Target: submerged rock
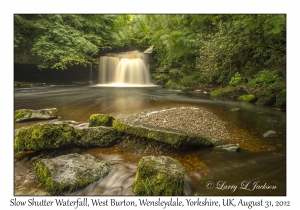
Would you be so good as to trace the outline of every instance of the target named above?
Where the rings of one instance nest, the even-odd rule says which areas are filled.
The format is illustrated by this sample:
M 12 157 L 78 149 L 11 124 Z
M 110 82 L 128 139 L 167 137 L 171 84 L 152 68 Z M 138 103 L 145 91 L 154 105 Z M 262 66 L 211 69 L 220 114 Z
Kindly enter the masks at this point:
M 43 159 L 39 161 L 36 165 L 35 171 L 38 178 L 45 186 L 48 192 L 54 195 L 63 195 L 67 193 L 75 191 L 92 183 L 98 180 L 106 175 L 111 169 L 111 164 L 105 161 L 99 160 L 91 155 L 87 154 L 82 155 L 76 154 L 69 154 L 49 159 Z
M 178 196 L 182 195 L 183 191 L 184 180 L 185 174 L 185 168 L 180 164 L 178 160 L 165 156 L 157 156 L 159 157 L 151 156 L 144 156 L 139 162 L 134 183 L 132 184 L 135 195 L 143 196 L 147 195 L 156 196 Z
M 266 132 L 262 135 L 264 136 L 262 137 L 269 138 L 277 137 L 277 135 L 276 131 L 272 130 L 270 130 Z
M 111 115 L 105 114 L 93 114 L 90 116 L 89 123 L 89 127 L 102 126 L 110 126 L 108 127 L 112 126 L 112 122 L 114 119 Z
M 54 119 L 58 117 L 57 110 L 56 108 L 46 108 L 48 109 L 34 110 L 28 109 L 24 109 L 16 110 L 14 113 L 14 121 L 17 122 L 27 121 L 32 120 L 43 119 L 45 120 L 50 119 Z
M 112 127 L 116 128 L 118 130 L 117 131 L 129 134 L 154 140 L 167 143 L 169 144 L 178 146 L 183 145 L 194 145 L 206 147 L 213 146 L 215 142 L 219 142 L 216 139 L 199 135 L 191 134 L 184 133 L 179 131 L 170 129 L 157 127 L 149 125 L 143 124 L 138 124 L 123 122 L 114 119 Z
M 228 144 L 224 145 L 220 145 L 215 147 L 215 149 L 220 149 L 232 152 L 236 152 L 238 151 L 240 147 L 239 144 Z
M 242 111 L 241 108 L 232 108 L 231 111 L 234 112 L 241 112 Z
M 113 128 L 100 126 L 91 128 L 75 128 L 74 126 L 67 124 L 46 124 L 40 123 L 35 125 L 27 127 L 23 127 L 17 131 L 16 136 L 14 143 L 14 148 L 16 152 L 23 151 L 47 149 L 54 149 L 59 148 L 65 146 L 94 146 L 105 147 L 113 144 L 115 140 L 116 136 L 116 130 Z

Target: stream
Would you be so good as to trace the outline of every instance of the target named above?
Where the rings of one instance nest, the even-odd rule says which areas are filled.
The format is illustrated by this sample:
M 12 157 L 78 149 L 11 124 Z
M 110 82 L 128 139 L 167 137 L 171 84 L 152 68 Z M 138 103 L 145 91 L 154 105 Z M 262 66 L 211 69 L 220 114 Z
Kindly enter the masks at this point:
M 212 112 L 224 121 L 227 129 L 230 134 L 229 143 L 240 143 L 240 150 L 236 152 L 219 151 L 212 148 L 198 148 L 168 153 L 172 157 L 178 159 L 186 169 L 186 174 L 183 195 L 191 195 L 204 196 L 211 195 L 216 196 L 273 195 L 286 196 L 286 115 L 284 111 L 276 110 L 266 107 L 262 107 L 247 103 L 211 98 L 207 95 L 201 93 L 167 90 L 158 86 L 148 87 L 107 87 L 94 85 L 96 86 L 55 86 L 14 89 L 14 110 L 21 109 L 32 109 L 57 108 L 59 118 L 48 122 L 68 120 L 73 120 L 79 123 L 86 123 L 91 115 L 96 113 L 109 114 L 117 119 L 150 110 L 158 110 L 176 107 L 202 107 Z M 106 177 L 76 192 L 70 193 L 70 195 L 132 195 L 131 186 L 134 179 L 138 162 L 142 156 L 129 148 L 109 147 L 111 148 L 91 148 L 82 150 L 82 154 L 90 154 L 100 159 L 114 163 L 112 170 Z M 21 158 L 14 161 L 14 173 L 22 172 L 25 162 Z M 30 126 L 40 121 L 30 121 L 13 124 L 15 130 L 25 126 Z M 274 130 L 278 133 L 276 138 L 264 138 L 263 134 L 270 130 Z M 241 108 L 242 112 L 231 112 L 231 108 Z M 33 185 L 28 185 L 28 188 L 33 188 Z M 41 188 L 40 184 L 37 188 Z

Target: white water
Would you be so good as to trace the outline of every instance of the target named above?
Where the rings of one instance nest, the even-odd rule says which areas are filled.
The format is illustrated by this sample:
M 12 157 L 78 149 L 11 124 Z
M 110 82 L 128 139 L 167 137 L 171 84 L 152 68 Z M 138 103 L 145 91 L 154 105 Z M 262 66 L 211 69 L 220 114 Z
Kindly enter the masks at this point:
M 152 86 L 156 86 L 151 83 L 151 76 L 148 68 L 146 67 L 149 65 L 148 60 L 148 55 L 135 51 L 130 53 L 122 54 L 111 56 L 101 56 L 100 59 L 99 71 L 98 86 L 108 86 L 129 87 Z

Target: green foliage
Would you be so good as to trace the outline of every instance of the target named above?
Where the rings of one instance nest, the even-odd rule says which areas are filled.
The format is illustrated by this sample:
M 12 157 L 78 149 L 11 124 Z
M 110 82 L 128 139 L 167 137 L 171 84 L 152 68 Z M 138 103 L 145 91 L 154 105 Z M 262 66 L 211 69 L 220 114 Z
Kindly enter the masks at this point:
M 276 71 L 272 71 L 264 69 L 257 74 L 255 78 L 250 80 L 249 83 L 250 86 L 257 87 L 272 87 L 277 85 L 281 78 Z
M 235 86 L 241 83 L 242 79 L 241 74 L 238 72 L 237 71 L 233 77 L 232 76 L 230 81 L 229 84 Z
M 256 87 L 268 87 L 280 84 L 280 80 L 284 81 L 286 73 L 286 14 L 239 14 L 235 15 L 227 14 L 216 15 L 184 14 L 156 14 L 94 15 L 90 14 L 82 15 L 63 14 L 37 15 L 14 14 L 14 37 L 15 59 L 21 62 L 37 63 L 40 68 L 54 68 L 63 69 L 73 65 L 96 65 L 98 61 L 98 54 L 103 50 L 119 48 L 142 51 L 153 45 L 154 68 L 164 69 L 168 74 L 153 74 L 158 83 L 171 88 L 180 89 L 205 83 L 225 86 L 229 85 L 236 86 L 242 85 Z M 265 71 L 260 73 L 261 69 L 274 69 L 273 73 Z
M 157 84 L 162 85 L 166 84 L 169 79 L 169 75 L 162 73 L 156 73 L 152 74 L 152 76 L 156 82 Z
M 38 68 L 48 68 L 65 69 L 69 66 L 76 65 L 80 65 L 85 66 L 97 63 L 99 50 L 109 49 L 116 46 L 118 43 L 114 35 L 115 32 L 124 24 L 125 20 L 121 20 L 122 18 L 126 19 L 121 15 L 83 15 L 61 14 L 31 15 L 20 15 L 16 14 L 14 19 L 15 27 L 15 35 L 14 33 L 16 59 L 19 59 L 19 62 L 24 62 L 24 60 L 38 64 Z M 28 58 L 18 58 L 23 55 Z

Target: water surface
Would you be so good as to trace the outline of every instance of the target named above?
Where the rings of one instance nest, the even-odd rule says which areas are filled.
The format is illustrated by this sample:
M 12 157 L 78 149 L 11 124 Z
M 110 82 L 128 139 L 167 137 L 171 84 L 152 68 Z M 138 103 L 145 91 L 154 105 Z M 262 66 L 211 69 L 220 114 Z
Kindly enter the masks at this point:
M 184 195 L 286 195 L 286 113 L 266 107 L 260 107 L 251 104 L 217 99 L 213 99 L 206 95 L 192 92 L 173 91 L 164 89 L 160 87 L 119 87 L 87 86 L 83 87 L 73 86 L 51 86 L 45 87 L 14 89 L 14 109 L 33 109 L 58 108 L 59 119 L 50 121 L 65 120 L 72 120 L 82 123 L 88 122 L 90 115 L 97 113 L 109 114 L 118 119 L 126 116 L 151 110 L 185 106 L 203 107 L 211 111 L 227 123 L 226 126 L 231 136 L 228 143 L 239 143 L 241 148 L 239 152 L 234 153 L 202 148 L 173 152 L 168 155 L 177 159 L 186 167 L 186 176 L 184 190 Z M 110 148 L 100 148 L 86 149 L 81 153 L 89 153 L 100 159 L 115 163 L 113 169 L 107 177 L 73 194 L 82 195 L 132 195 L 131 187 L 135 174 L 138 161 L 143 156 L 130 149 L 121 149 L 113 147 Z M 278 134 L 277 138 L 264 139 L 262 134 L 269 130 L 275 130 Z M 15 129 L 37 123 L 38 121 L 32 122 L 15 123 Z M 23 168 L 20 163 L 15 163 L 15 173 Z M 243 112 L 237 113 L 229 111 L 237 107 L 241 108 Z

